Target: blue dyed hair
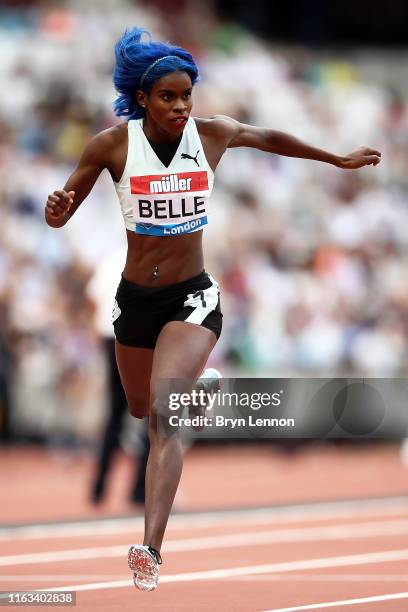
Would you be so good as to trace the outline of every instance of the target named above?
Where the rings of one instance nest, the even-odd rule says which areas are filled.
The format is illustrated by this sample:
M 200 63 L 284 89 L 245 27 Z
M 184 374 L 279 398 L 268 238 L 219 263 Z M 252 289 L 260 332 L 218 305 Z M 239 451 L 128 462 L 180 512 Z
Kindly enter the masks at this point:
M 154 81 L 169 73 L 181 70 L 186 72 L 190 77 L 193 85 L 198 81 L 198 69 L 190 53 L 183 48 L 160 42 L 151 41 L 151 35 L 148 31 L 141 28 L 133 28 L 126 31 L 115 45 L 115 55 L 116 61 L 113 76 L 113 82 L 118 95 L 114 103 L 114 111 L 117 116 L 123 116 L 128 119 L 138 119 L 145 116 L 145 111 L 138 103 L 135 95 L 137 90 L 141 89 L 147 93 L 151 90 Z M 140 40 L 143 34 L 147 34 L 148 40 L 144 42 Z M 167 56 L 171 56 L 164 59 L 154 64 L 159 59 Z

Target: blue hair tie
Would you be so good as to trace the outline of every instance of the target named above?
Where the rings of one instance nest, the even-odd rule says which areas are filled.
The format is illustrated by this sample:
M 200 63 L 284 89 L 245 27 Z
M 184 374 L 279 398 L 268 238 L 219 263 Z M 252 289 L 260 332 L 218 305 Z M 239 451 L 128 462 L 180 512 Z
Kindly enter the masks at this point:
M 142 89 L 143 83 L 146 77 L 151 70 L 160 62 L 165 59 L 173 58 L 177 58 L 177 56 L 173 55 L 166 55 L 156 60 L 151 64 L 148 67 L 143 74 L 140 80 L 139 85 L 139 89 Z

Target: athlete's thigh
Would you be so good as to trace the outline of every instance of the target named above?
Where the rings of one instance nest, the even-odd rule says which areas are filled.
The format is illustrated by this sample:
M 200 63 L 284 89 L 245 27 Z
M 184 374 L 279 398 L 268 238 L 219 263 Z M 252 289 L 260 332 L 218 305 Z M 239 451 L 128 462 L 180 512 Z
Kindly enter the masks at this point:
M 115 349 L 118 368 L 127 399 L 130 413 L 135 417 L 142 418 L 149 414 L 150 396 L 150 383 L 154 351 L 151 349 L 134 347 L 121 344 L 116 339 L 115 344 Z
M 154 352 L 151 381 L 151 405 L 155 411 L 165 409 L 165 405 L 161 406 L 161 402 L 167 403 L 169 389 L 168 382 L 171 378 L 171 392 L 187 393 L 191 390 L 202 371 L 217 340 L 215 334 L 210 330 L 201 326 L 181 321 L 171 321 L 164 326 L 160 333 Z
M 159 335 L 154 352 L 152 371 L 152 380 L 160 377 L 165 378 L 198 378 L 207 361 L 210 354 L 216 343 L 217 339 L 214 332 L 202 326 L 182 321 L 171 321 L 164 326 Z

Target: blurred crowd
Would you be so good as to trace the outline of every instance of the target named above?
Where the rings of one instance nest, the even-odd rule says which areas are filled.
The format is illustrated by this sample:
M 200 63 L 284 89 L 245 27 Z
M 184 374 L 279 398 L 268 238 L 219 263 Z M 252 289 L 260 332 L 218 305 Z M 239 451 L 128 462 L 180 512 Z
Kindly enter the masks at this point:
M 212 362 L 227 374 L 263 376 L 407 376 L 408 370 L 406 339 L 408 328 L 408 115 L 404 84 L 385 79 L 368 79 L 358 62 L 305 49 L 269 46 L 233 23 L 219 22 L 206 6 L 168 17 L 159 11 L 105 2 L 99 9 L 92 3 L 81 9 L 76 3 L 28 10 L 0 10 L 0 224 L 0 391 L 3 434 L 8 428 L 5 404 L 21 429 L 41 435 L 51 430 L 63 440 L 69 435 L 92 440 L 104 406 L 105 367 L 95 315 L 96 306 L 86 289 L 101 259 L 122 246 L 126 235 L 110 177 L 104 172 L 89 197 L 66 227 L 56 230 L 45 225 L 43 210 L 48 193 L 63 186 L 90 136 L 118 121 L 111 110 L 115 94 L 112 86 L 113 44 L 127 26 L 143 25 L 156 36 L 189 47 L 198 62 L 202 78 L 195 90 L 195 116 L 226 114 L 245 122 L 289 132 L 319 147 L 344 155 L 363 144 L 382 150 L 382 164 L 357 171 L 345 171 L 320 163 L 286 158 L 247 149 L 230 149 L 219 165 L 206 238 L 206 268 L 221 282 L 224 328 Z M 370 60 L 369 75 L 391 73 L 394 57 L 377 55 Z

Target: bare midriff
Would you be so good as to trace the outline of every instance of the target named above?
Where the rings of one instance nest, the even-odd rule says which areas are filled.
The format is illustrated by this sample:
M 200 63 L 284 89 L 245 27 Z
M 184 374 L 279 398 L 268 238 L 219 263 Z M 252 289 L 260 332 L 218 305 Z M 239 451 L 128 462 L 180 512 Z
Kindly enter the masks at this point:
M 183 281 L 198 275 L 204 268 L 202 245 L 202 231 L 176 236 L 163 237 L 139 235 L 127 230 L 128 250 L 126 264 L 123 273 L 124 278 L 139 285 L 148 287 L 169 285 Z

